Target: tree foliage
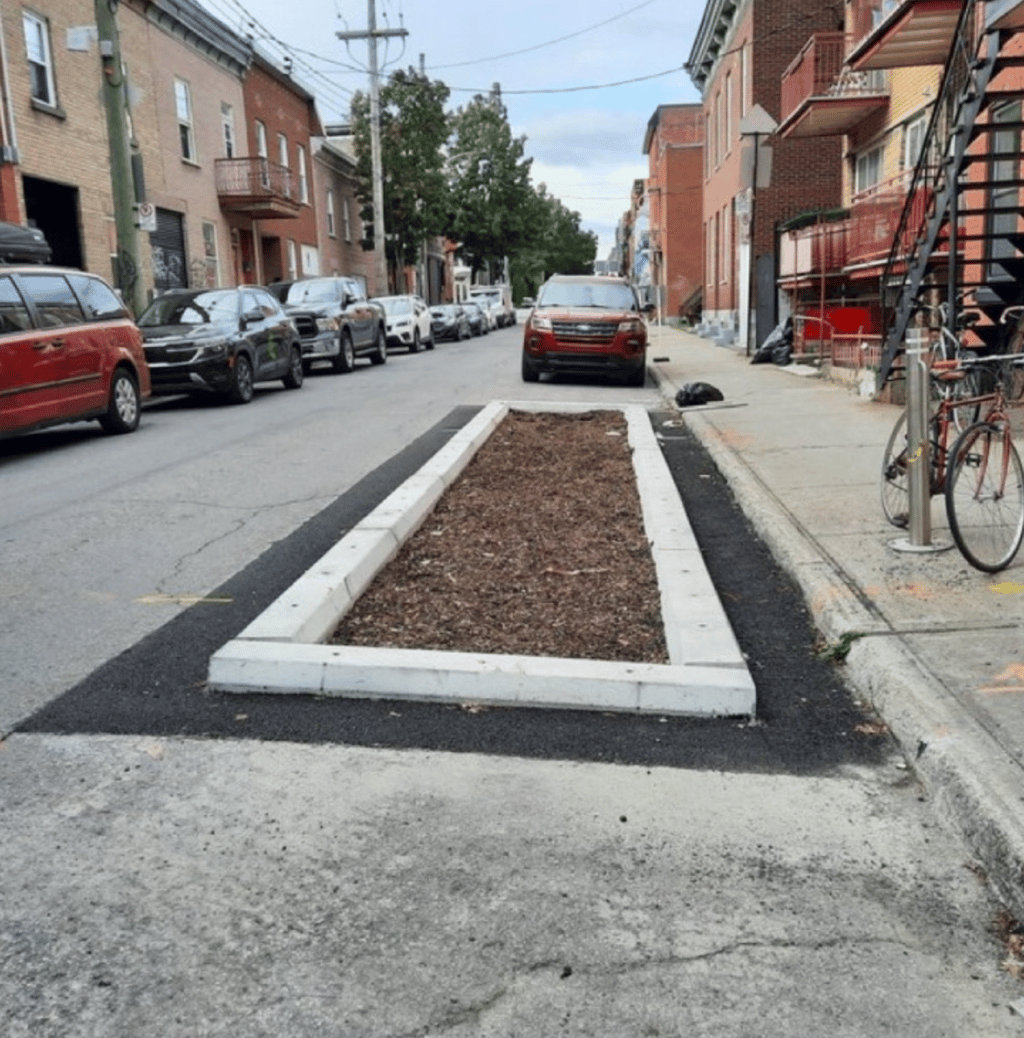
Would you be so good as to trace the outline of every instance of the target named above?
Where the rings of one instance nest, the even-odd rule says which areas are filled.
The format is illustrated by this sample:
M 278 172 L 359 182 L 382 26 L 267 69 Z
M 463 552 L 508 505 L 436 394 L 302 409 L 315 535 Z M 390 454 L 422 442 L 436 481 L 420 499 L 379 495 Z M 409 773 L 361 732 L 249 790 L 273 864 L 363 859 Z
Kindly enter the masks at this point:
M 531 158 L 525 157 L 525 137 L 513 138 L 501 95 L 496 91 L 488 96 L 479 95 L 453 114 L 448 160 L 451 205 L 448 235 L 461 244 L 464 259 L 475 272 L 494 266 L 506 256 L 516 255 L 531 241 L 530 205 L 532 192 L 530 180 Z
M 449 135 L 449 117 L 444 109 L 450 92 L 444 82 L 432 81 L 411 68 L 393 74 L 380 90 L 381 150 L 386 253 L 391 266 L 416 263 L 423 240 L 445 232 L 448 219 L 447 183 L 443 149 Z M 356 194 L 362 204 L 361 217 L 366 224 L 373 222 L 373 195 L 369 95 L 359 92 L 352 100 L 352 119 L 356 157 Z

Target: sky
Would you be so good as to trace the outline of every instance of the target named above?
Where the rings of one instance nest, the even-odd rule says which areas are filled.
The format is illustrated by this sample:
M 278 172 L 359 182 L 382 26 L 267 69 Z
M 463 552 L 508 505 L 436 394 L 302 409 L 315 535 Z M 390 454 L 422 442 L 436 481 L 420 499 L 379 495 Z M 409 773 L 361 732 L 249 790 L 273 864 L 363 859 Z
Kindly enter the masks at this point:
M 526 155 L 533 158 L 532 179 L 582 215 L 582 227 L 599 235 L 598 258 L 605 259 L 614 242 L 615 226 L 628 207 L 632 182 L 648 174 L 647 159 L 641 150 L 648 122 L 659 104 L 696 103 L 700 96 L 682 67 L 688 58 L 705 6 L 704 0 L 518 0 L 514 3 L 478 0 L 374 0 L 378 29 L 406 29 L 409 35 L 380 42 L 378 52 L 384 73 L 424 63 L 429 78 L 443 80 L 451 90 L 449 108 L 456 109 L 499 82 L 514 136 L 526 136 Z M 291 57 L 294 76 L 315 96 L 323 122 L 348 122 L 351 94 L 368 86 L 366 41 L 341 42 L 335 33 L 367 29 L 370 0 L 198 0 L 204 7 L 233 29 L 252 36 L 272 58 Z

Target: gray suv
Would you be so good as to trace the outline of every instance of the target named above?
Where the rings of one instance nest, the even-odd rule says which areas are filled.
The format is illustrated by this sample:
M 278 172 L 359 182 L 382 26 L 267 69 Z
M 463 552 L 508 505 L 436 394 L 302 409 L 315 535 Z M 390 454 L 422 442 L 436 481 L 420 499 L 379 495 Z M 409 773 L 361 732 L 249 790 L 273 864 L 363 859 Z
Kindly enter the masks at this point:
M 372 364 L 378 365 L 386 362 L 387 354 L 385 315 L 382 306 L 368 299 L 362 286 L 356 279 L 343 276 L 317 276 L 293 281 L 275 283 L 267 286 L 297 325 L 300 334 L 303 364 L 307 372 L 317 360 L 329 360 L 337 373 L 352 371 L 357 356 L 368 356 Z

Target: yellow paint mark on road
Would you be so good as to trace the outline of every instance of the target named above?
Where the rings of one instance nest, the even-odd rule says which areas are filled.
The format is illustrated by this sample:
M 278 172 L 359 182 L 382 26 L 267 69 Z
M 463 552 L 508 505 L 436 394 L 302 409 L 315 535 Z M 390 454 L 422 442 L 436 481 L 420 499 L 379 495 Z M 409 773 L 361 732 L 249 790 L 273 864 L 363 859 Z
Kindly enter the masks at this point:
M 1024 593 L 1024 585 L 1009 581 L 1005 581 L 995 585 L 992 585 L 990 589 L 995 592 L 1001 594 L 1017 594 Z
M 212 604 L 233 604 L 233 598 L 227 597 L 214 597 L 210 596 L 181 594 L 177 595 L 167 594 L 157 594 L 140 597 L 134 601 L 140 604 L 146 604 L 163 605 L 167 604 L 180 605 L 188 605 L 201 603 Z

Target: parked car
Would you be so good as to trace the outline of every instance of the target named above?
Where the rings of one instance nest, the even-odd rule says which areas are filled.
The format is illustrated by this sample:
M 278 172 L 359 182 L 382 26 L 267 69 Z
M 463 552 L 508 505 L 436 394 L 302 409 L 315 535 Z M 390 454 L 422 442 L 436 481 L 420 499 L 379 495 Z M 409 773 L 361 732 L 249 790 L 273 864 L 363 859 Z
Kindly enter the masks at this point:
M 171 291 L 155 299 L 139 318 L 155 394 L 190 392 L 218 393 L 234 403 L 247 404 L 253 397 L 255 382 L 280 379 L 288 389 L 301 388 L 304 374 L 300 340 L 295 323 L 284 311 L 277 299 L 262 287 L 245 285 L 234 288 Z
M 480 336 L 488 334 L 491 329 L 489 317 L 482 306 L 473 299 L 464 304 L 470 326 L 470 329 L 473 336 Z
M 432 334 L 435 340 L 448 339 L 459 341 L 470 338 L 471 334 L 469 320 L 464 307 L 458 304 L 443 304 L 431 308 L 432 328 Z
M 511 297 L 511 287 L 503 282 L 494 285 L 482 286 L 470 286 L 469 291 L 469 299 L 479 301 L 490 313 L 492 320 L 492 327 L 500 328 L 516 324 L 516 314 Z
M 561 276 L 555 275 L 542 286 L 524 328 L 521 372 L 523 381 L 536 382 L 542 372 L 561 373 L 604 374 L 622 377 L 628 386 L 643 386 L 646 376 L 647 326 L 643 316 L 653 308 L 642 308 L 635 290 L 625 279 L 602 276 Z
M 387 345 L 404 347 L 411 353 L 417 352 L 423 347 L 429 350 L 434 348 L 431 314 L 425 302 L 417 295 L 395 295 L 374 298 L 372 301 L 381 305 L 385 313 Z
M 380 305 L 369 300 L 361 283 L 353 278 L 342 276 L 320 276 L 272 284 L 269 288 L 296 323 L 301 339 L 303 360 L 307 373 L 317 360 L 330 360 L 335 371 L 340 373 L 352 371 L 357 357 L 367 356 L 374 365 L 385 364 L 387 357 L 387 340 L 384 309 Z
M 132 433 L 139 425 L 141 400 L 150 395 L 150 374 L 143 351 L 142 335 L 116 293 L 98 276 L 73 269 L 21 265 L 0 269 L 0 438 L 60 423 L 96 419 L 107 433 Z

